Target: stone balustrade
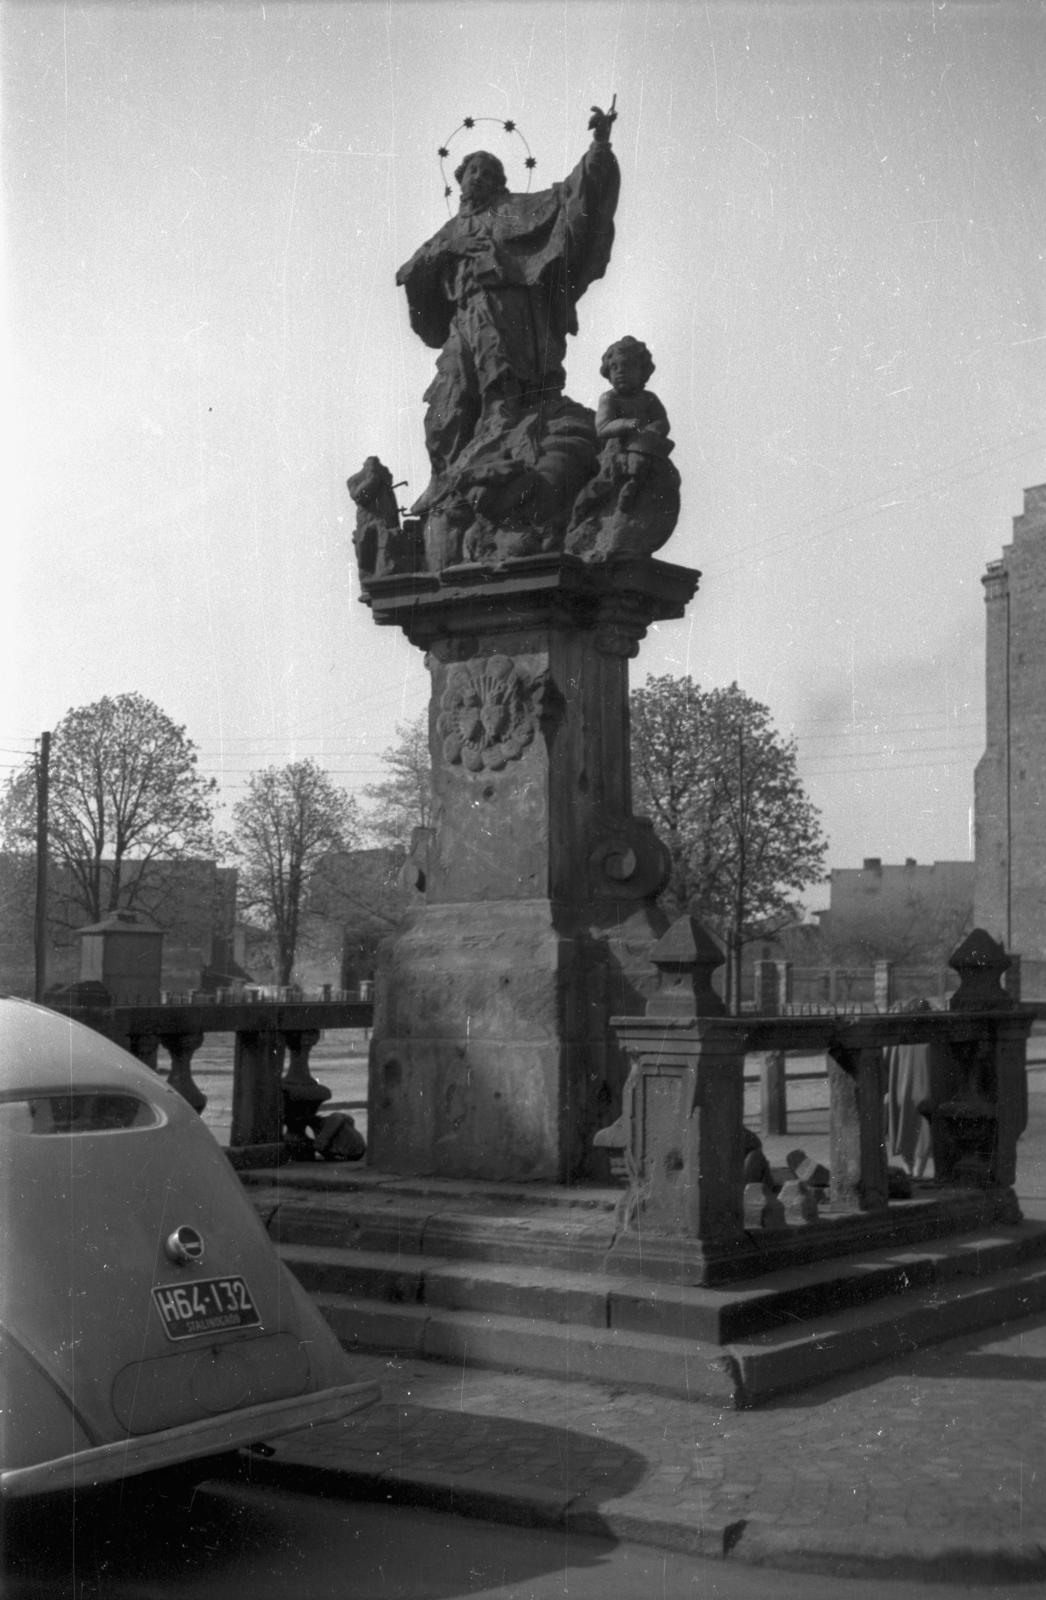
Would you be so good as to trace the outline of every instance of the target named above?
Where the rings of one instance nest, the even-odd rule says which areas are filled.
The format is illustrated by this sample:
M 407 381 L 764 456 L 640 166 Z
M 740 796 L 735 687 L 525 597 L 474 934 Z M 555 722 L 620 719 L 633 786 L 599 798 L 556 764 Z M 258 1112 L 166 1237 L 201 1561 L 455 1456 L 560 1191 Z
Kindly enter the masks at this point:
M 305 1127 L 331 1093 L 310 1074 L 309 1055 L 325 1029 L 371 1028 L 374 1008 L 370 1000 L 207 1001 L 194 1003 L 68 1008 L 68 1015 L 107 1036 L 155 1071 L 160 1044 L 172 1057 L 168 1081 L 198 1113 L 206 1107 L 206 1097 L 192 1076 L 192 1059 L 208 1033 L 234 1033 L 235 1039 L 230 1155 L 236 1165 L 269 1164 L 295 1154 L 295 1143 L 306 1139 Z M 283 1070 L 285 1054 L 291 1059 L 286 1075 Z
M 999 982 L 1010 963 L 1003 949 L 978 929 L 950 960 L 961 979 L 949 1012 L 728 1017 L 711 984 L 711 971 L 723 961 L 717 947 L 693 919 L 681 918 L 652 951 L 662 979 L 643 1016 L 614 1017 L 611 1023 L 630 1060 L 621 1119 L 594 1139 L 629 1176 L 609 1268 L 685 1284 L 722 1281 L 789 1264 L 1020 1217 L 1014 1192 L 1017 1141 L 1027 1121 L 1026 1044 L 1035 1012 L 1014 1002 Z M 796 1226 L 787 1226 L 781 1205 L 767 1204 L 753 1223 L 753 1195 L 745 1202 L 743 1105 L 745 1056 L 750 1052 L 780 1053 L 790 1049 L 828 1055 L 830 1181 L 825 1205 L 792 1207 Z M 904 1204 L 890 1201 L 884 1138 L 885 1052 L 902 1043 L 930 1045 L 930 1121 L 935 1179 Z

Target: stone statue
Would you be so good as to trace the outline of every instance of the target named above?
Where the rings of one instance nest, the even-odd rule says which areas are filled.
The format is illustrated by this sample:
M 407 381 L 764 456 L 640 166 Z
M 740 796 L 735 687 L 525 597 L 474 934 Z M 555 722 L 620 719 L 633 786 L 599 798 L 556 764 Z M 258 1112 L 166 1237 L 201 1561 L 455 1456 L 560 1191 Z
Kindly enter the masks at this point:
M 674 447 L 664 406 L 647 387 L 655 365 L 645 344 L 626 335 L 604 353 L 600 372 L 610 383 L 595 412 L 564 395 L 566 339 L 577 330 L 577 302 L 590 284 L 604 275 L 610 260 L 621 174 L 609 140 L 616 113 L 613 103 L 608 112 L 594 106 L 589 124 L 593 141 L 570 176 L 537 195 L 510 193 L 501 161 L 483 149 L 466 156 L 455 173 L 462 192 L 458 212 L 398 271 L 415 333 L 439 352 L 434 379 L 426 391 L 425 438 L 431 466 L 431 481 L 401 525 L 390 472 L 373 456 L 348 483 L 357 511 L 355 541 L 363 589 L 410 572 L 440 573 L 463 564 L 496 567 L 507 559 L 563 551 L 592 563 L 617 555 L 645 557 L 662 546 L 674 530 L 680 512 L 680 478 L 669 457 Z
M 354 542 L 361 584 L 366 585 L 372 579 L 415 570 L 418 564 L 415 539 L 400 526 L 400 517 L 391 472 L 376 456 L 369 456 L 360 471 L 347 480 L 347 489 L 357 508 Z
M 406 291 L 412 327 L 425 343 L 440 350 L 435 378 L 426 392 L 425 432 L 433 479 L 412 510 L 427 517 L 425 536 L 429 567 L 447 564 L 467 546 L 469 556 L 509 553 L 503 535 L 513 551 L 561 546 L 575 494 L 595 470 L 598 448 L 590 411 L 563 397 L 566 337 L 577 331 L 576 303 L 589 285 L 604 274 L 610 258 L 620 177 L 609 134 L 616 112 L 592 109 L 592 144 L 568 178 L 537 195 L 510 194 L 500 160 L 483 150 L 467 156 L 455 173 L 461 188 L 460 210 L 396 274 Z
M 669 436 L 669 421 L 663 403 L 645 387 L 655 368 L 648 346 L 631 336 L 625 336 L 606 349 L 600 370 L 612 387 L 601 396 L 596 415 L 596 432 L 603 444 L 598 473 L 577 495 L 565 548 L 585 558 L 599 559 L 613 553 L 648 554 L 665 543 L 675 528 L 680 508 L 679 475 L 668 458 L 674 446 Z

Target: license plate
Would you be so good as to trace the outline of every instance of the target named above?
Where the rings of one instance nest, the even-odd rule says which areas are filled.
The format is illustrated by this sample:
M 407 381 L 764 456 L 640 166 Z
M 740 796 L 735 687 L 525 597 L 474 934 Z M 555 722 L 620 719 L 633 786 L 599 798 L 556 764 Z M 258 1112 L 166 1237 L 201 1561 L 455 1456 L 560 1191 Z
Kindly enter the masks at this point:
M 153 1287 L 152 1294 L 167 1336 L 176 1340 L 243 1327 L 259 1326 L 261 1320 L 245 1281 L 240 1275 Z

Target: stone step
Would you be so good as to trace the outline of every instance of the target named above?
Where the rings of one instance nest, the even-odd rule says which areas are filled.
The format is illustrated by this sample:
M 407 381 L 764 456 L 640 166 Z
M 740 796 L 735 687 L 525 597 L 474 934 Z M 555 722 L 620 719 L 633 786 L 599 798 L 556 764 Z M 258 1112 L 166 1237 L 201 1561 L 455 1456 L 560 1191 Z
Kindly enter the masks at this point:
M 782 1328 L 726 1347 L 735 1378 L 736 1405 L 753 1407 L 779 1394 L 799 1389 L 962 1334 L 974 1332 L 1046 1310 L 1046 1266 L 1041 1261 L 1012 1267 L 985 1278 L 961 1279 L 878 1303 L 813 1319 L 800 1330 Z
M 1046 1310 L 1046 1264 L 1014 1266 L 987 1279 L 961 1280 L 814 1320 L 800 1328 L 778 1329 L 753 1339 L 720 1345 L 695 1339 L 470 1310 L 455 1310 L 422 1304 L 392 1304 L 357 1300 L 343 1294 L 317 1293 L 314 1299 L 346 1349 L 391 1351 L 417 1358 L 634 1388 L 697 1402 L 744 1408 L 963 1333 L 971 1332 Z
M 434 1179 L 394 1179 L 378 1174 L 366 1182 L 360 1169 L 342 1178 L 337 1170 L 287 1169 L 289 1176 L 276 1182 L 273 1174 L 243 1174 L 252 1200 L 274 1237 L 289 1243 L 326 1243 L 373 1251 L 386 1250 L 490 1262 L 511 1261 L 571 1270 L 603 1271 L 608 1250 L 615 1240 L 621 1190 L 562 1189 L 549 1185 L 496 1185 Z M 750 1234 L 756 1253 L 746 1273 L 758 1262 L 761 1282 L 770 1274 L 884 1249 L 920 1248 L 927 1242 L 1009 1224 L 1018 1213 L 1012 1192 L 940 1191 L 927 1187 L 909 1201 L 894 1203 L 883 1213 L 821 1213 L 816 1224 Z M 676 1274 L 671 1250 L 664 1270 L 670 1283 Z M 627 1264 L 611 1269 L 630 1274 Z
M 901 1223 L 886 1240 L 874 1228 L 846 1252 L 822 1259 L 826 1237 L 842 1240 L 861 1220 L 793 1229 L 795 1249 L 772 1245 L 774 1269 L 743 1281 L 703 1288 L 627 1275 L 608 1252 L 615 1239 L 619 1191 L 492 1185 L 306 1169 L 296 1173 L 246 1174 L 249 1194 L 286 1262 L 314 1296 L 347 1348 L 395 1351 L 412 1356 L 628 1386 L 724 1405 L 749 1405 L 933 1342 L 1046 1308 L 1046 1222 L 992 1221 L 991 1200 L 970 1192 L 932 1197 L 891 1213 Z M 804 1235 L 821 1237 L 812 1254 L 802 1255 Z
M 623 1187 L 569 1186 L 540 1183 L 491 1182 L 476 1180 L 393 1176 L 355 1163 L 335 1164 L 308 1163 L 241 1173 L 241 1180 L 246 1188 L 275 1196 L 289 1192 L 340 1195 L 400 1197 L 428 1202 L 435 1200 L 439 1207 L 462 1204 L 501 1210 L 508 1208 L 613 1215 L 621 1198 Z
M 250 1198 L 276 1240 L 286 1243 L 326 1243 L 353 1249 L 490 1261 L 511 1260 L 561 1268 L 600 1270 L 615 1235 L 615 1209 L 495 1203 L 481 1196 L 433 1196 L 431 1200 L 399 1192 L 310 1190 L 296 1186 L 250 1187 Z
M 438 1309 L 424 1305 L 395 1305 L 356 1301 L 343 1295 L 320 1293 L 313 1297 L 346 1350 L 378 1350 L 473 1367 L 520 1372 L 633 1388 L 727 1406 L 735 1404 L 736 1378 L 720 1346 L 653 1335 L 485 1312 Z
M 594 1272 L 569 1271 L 530 1264 L 477 1262 L 405 1252 L 372 1251 L 282 1242 L 280 1255 L 309 1292 L 385 1304 L 424 1305 L 437 1309 L 480 1311 L 590 1327 L 691 1339 L 722 1345 L 901 1295 L 958 1281 L 980 1280 L 1009 1268 L 1046 1257 L 1046 1228 L 1032 1223 L 945 1240 L 917 1250 L 883 1251 L 775 1274 L 757 1282 L 718 1289 L 680 1287 Z

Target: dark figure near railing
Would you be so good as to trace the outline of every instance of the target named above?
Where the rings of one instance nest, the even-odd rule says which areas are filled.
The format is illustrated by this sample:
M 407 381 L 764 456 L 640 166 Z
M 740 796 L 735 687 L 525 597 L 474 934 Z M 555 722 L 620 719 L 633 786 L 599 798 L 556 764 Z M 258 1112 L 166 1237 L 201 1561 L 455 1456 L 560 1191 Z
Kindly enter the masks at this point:
M 887 1051 L 886 1062 L 887 1089 L 887 1155 L 901 1160 L 907 1173 L 921 1179 L 926 1171 L 931 1152 L 930 1120 L 927 1113 L 942 1096 L 933 1092 L 934 1079 L 940 1080 L 945 1063 L 940 1062 L 942 1046 L 927 1042 L 894 1045 Z M 927 1013 L 931 1010 L 928 1000 L 916 1000 L 906 1003 L 897 1002 L 891 1010 L 895 1012 Z
M 114 1040 L 155 1071 L 160 1045 L 171 1054 L 169 1082 L 198 1112 L 204 1109 L 207 1099 L 192 1077 L 192 1059 L 208 1033 L 234 1033 L 235 1041 L 230 1158 L 239 1166 L 276 1164 L 290 1159 L 323 1154 L 329 1144 L 346 1150 L 353 1132 L 340 1123 L 323 1146 L 318 1143 L 331 1116 L 323 1118 L 321 1108 L 331 1093 L 311 1076 L 308 1057 L 324 1029 L 369 1029 L 373 1023 L 373 1002 L 369 999 L 216 1000 L 212 997 L 194 1003 L 115 1007 L 104 1003 L 109 997 L 94 995 L 90 1007 L 58 1003 L 56 1007 Z M 286 1056 L 290 1056 L 286 1076 L 283 1070 Z

